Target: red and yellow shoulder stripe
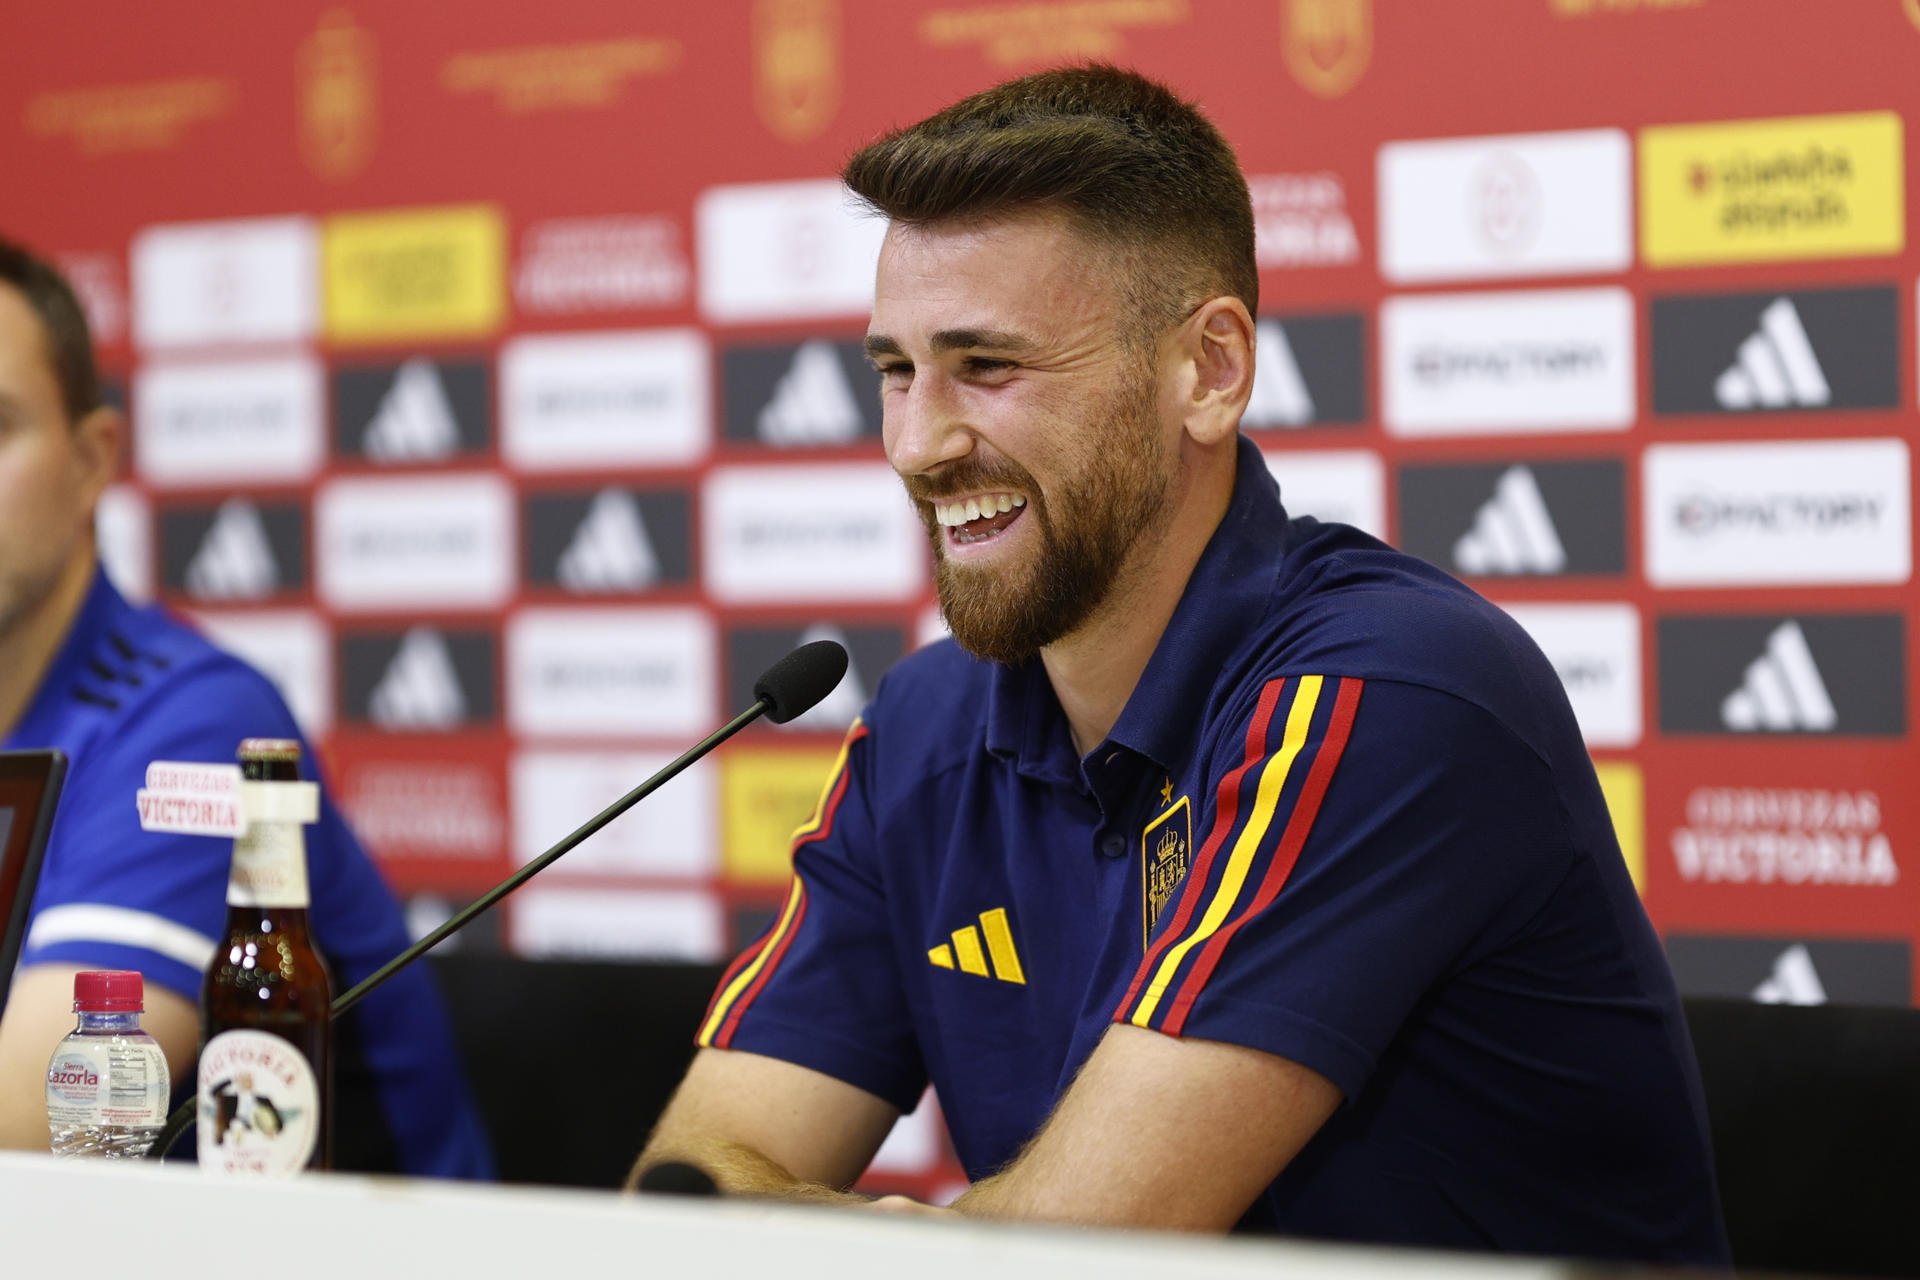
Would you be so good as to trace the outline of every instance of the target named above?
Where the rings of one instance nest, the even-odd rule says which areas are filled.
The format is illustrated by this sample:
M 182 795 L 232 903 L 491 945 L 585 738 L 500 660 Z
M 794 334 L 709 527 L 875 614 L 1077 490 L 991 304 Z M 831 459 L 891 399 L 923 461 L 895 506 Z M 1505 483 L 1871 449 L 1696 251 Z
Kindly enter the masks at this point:
M 805 920 L 807 906 L 806 889 L 796 870 L 785 905 L 772 928 L 744 952 L 724 972 L 695 1039 L 700 1047 L 728 1048 L 741 1019 L 778 968 Z M 831 835 L 837 813 L 848 788 L 848 760 L 853 745 L 869 733 L 864 723 L 857 718 L 843 741 L 811 817 L 792 833 L 791 849 L 796 852 L 807 843 L 822 840 Z
M 1222 777 L 1216 787 L 1213 822 L 1188 873 L 1171 920 L 1144 959 L 1114 1019 L 1177 1036 L 1235 934 L 1276 899 L 1300 855 L 1348 741 L 1364 684 L 1361 679 L 1308 676 L 1275 678 L 1264 686 L 1248 725 L 1239 763 Z

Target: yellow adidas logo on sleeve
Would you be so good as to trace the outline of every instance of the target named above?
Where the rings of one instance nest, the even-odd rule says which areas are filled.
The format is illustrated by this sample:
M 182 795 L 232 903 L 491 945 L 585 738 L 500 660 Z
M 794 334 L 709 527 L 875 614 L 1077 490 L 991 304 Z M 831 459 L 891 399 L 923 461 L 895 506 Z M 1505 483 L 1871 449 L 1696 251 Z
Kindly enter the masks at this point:
M 929 949 L 928 958 L 934 966 L 951 970 L 957 967 L 961 972 L 1024 985 L 1025 975 L 1012 937 L 1006 908 L 996 908 L 979 914 L 979 927 L 969 925 L 951 933 L 951 944 L 944 943 Z

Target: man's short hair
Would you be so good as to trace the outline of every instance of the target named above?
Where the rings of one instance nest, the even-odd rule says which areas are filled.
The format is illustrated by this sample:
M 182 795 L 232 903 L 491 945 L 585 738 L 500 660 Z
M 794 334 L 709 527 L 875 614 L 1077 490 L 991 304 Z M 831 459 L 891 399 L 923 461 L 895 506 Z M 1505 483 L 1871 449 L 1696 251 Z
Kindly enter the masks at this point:
M 1256 312 L 1258 285 L 1250 195 L 1233 150 L 1197 107 L 1136 72 L 1101 63 L 1047 71 L 1008 82 L 969 97 L 911 127 L 891 132 L 854 154 L 842 173 L 844 183 L 875 211 L 908 225 L 985 218 L 1027 211 L 1061 210 L 1090 241 L 1120 249 L 1127 263 L 1122 298 L 1136 316 L 1122 328 L 1158 332 L 1211 296 L 1234 295 Z
M 41 321 L 50 360 L 70 423 L 76 423 L 102 405 L 102 394 L 85 313 L 70 285 L 53 265 L 19 245 L 0 237 L 0 281 L 17 289 Z

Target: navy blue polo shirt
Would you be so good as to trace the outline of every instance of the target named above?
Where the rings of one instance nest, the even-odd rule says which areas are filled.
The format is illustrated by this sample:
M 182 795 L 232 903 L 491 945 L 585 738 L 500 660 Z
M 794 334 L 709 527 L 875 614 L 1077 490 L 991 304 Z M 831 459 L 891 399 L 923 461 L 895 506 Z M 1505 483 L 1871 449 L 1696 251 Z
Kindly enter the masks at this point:
M 969 1177 L 988 1176 L 1019 1153 L 1113 1022 L 1248 1046 L 1311 1067 L 1342 1090 L 1344 1105 L 1251 1208 L 1242 1225 L 1337 1239 L 1712 1264 L 1727 1262 L 1697 1073 L 1672 978 L 1630 879 L 1576 722 L 1550 664 L 1513 620 L 1452 578 L 1349 527 L 1288 518 L 1257 450 L 1242 439 L 1233 500 L 1110 738 L 1081 759 L 1040 662 L 997 668 L 942 642 L 899 663 L 848 738 L 814 816 L 794 837 L 795 876 L 784 911 L 724 976 L 698 1036 L 702 1044 L 775 1056 L 833 1075 L 910 1110 L 930 1079 Z

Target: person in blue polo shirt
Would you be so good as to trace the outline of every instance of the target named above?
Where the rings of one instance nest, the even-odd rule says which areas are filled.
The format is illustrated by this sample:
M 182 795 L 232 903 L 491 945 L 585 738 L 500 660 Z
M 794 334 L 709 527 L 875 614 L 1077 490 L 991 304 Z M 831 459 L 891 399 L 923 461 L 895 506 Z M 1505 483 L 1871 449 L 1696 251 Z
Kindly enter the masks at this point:
M 1241 1226 L 1335 1239 L 1715 1264 L 1727 1261 L 1696 1069 L 1672 981 L 1621 857 L 1600 788 L 1554 671 L 1515 623 L 1455 580 L 1348 527 L 1288 517 L 1258 452 L 1237 430 L 1253 384 L 1256 277 L 1250 199 L 1229 146 L 1195 108 L 1132 72 L 1096 67 L 1046 72 L 984 92 L 858 152 L 843 177 L 888 219 L 866 346 L 879 373 L 885 447 L 932 539 L 940 601 L 954 637 L 900 663 L 850 733 L 814 816 L 796 835 L 786 907 L 724 976 L 697 1035 L 702 1049 L 634 1169 L 693 1162 L 732 1192 L 836 1201 L 931 1081 L 973 1186 L 944 1212 L 883 1200 L 880 1207 L 993 1218 L 1215 1230 Z
M 231 762 L 243 737 L 299 738 L 294 719 L 268 680 L 157 608 L 133 609 L 97 564 L 92 523 L 95 502 L 115 473 L 125 427 L 119 413 L 102 405 L 85 319 L 68 285 L 48 263 L 0 240 L 0 748 L 60 748 L 70 759 L 16 980 L 0 1024 L 0 1146 L 47 1150 L 44 1074 L 54 1046 L 72 1025 L 72 974 L 87 968 L 137 969 L 146 977 L 144 1024 L 165 1050 L 178 1095 L 191 1092 L 202 975 L 223 930 L 231 841 L 141 831 L 133 798 L 151 760 Z M 335 1167 L 463 1177 L 491 1176 L 491 1155 L 456 1062 L 450 1027 L 426 971 L 415 968 L 374 993 L 335 1029 Z M 323 789 L 321 819 L 306 832 L 313 929 L 340 990 L 366 976 L 408 944 L 397 902 Z

